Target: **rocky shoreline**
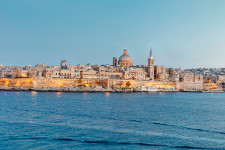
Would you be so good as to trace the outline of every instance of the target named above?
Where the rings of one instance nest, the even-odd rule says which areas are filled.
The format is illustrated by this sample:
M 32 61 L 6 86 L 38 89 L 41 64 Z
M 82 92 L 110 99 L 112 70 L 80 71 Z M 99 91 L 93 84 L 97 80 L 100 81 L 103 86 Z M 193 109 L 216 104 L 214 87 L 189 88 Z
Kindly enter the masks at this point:
M 88 87 L 59 87 L 39 88 L 31 88 L 13 87 L 0 87 L 0 91 L 27 91 L 44 92 L 116 92 L 127 93 L 149 92 L 198 92 L 207 93 L 211 92 L 216 93 L 221 93 L 225 91 L 221 89 L 213 90 L 179 90 L 175 89 L 173 90 L 163 89 L 159 89 L 156 91 L 142 91 L 138 89 L 134 88 L 113 88 L 115 89 L 110 88 L 106 88 L 100 87 L 96 88 Z

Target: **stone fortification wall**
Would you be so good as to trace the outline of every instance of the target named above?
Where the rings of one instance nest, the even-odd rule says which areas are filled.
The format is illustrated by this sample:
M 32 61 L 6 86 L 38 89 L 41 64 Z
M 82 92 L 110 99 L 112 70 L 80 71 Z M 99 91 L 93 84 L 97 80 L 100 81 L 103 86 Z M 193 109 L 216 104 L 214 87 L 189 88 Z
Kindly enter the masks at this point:
M 132 88 L 136 88 L 140 86 L 155 86 L 159 88 L 159 89 L 162 88 L 174 88 L 176 87 L 176 83 L 174 82 L 165 82 L 149 81 L 143 81 L 127 80 L 110 80 L 108 81 L 109 83 L 110 88 L 111 86 L 119 88 L 123 88 L 128 87 L 128 86 Z
M 69 79 L 51 78 L 15 78 L 13 79 L 0 79 L 0 87 L 7 87 L 24 88 L 40 88 L 57 87 L 67 87 L 82 86 L 95 86 L 99 83 L 94 79 L 81 79 L 83 80 L 77 79 Z
M 192 82 L 194 83 L 188 82 L 178 82 L 176 83 L 176 87 L 179 91 L 180 89 L 187 90 L 204 90 L 202 89 L 209 90 L 216 89 L 220 89 L 222 88 L 222 84 L 218 83 L 202 83 Z
M 73 79 L 53 78 L 16 78 L 14 79 L 0 79 L 0 86 L 5 87 L 13 87 L 32 88 L 39 88 L 58 87 L 67 87 L 86 86 L 97 86 L 101 85 L 105 87 L 116 87 L 121 88 L 128 87 L 128 84 L 129 86 L 130 87 L 135 88 L 139 86 L 155 86 L 159 88 L 165 88 L 176 87 L 176 83 L 174 82 L 164 82 L 144 81 L 124 80 L 105 80 L 99 81 L 95 79 Z
M 222 84 L 218 83 L 203 83 L 203 88 L 206 89 L 210 90 L 211 89 L 221 89 L 222 88 Z
M 124 88 L 128 87 L 132 88 L 136 88 L 142 86 L 154 86 L 160 89 L 177 88 L 175 89 L 182 90 L 180 89 L 188 90 L 192 90 L 213 89 L 219 89 L 221 88 L 221 84 L 217 83 L 206 83 L 186 82 L 165 82 L 149 81 L 145 81 L 125 80 L 101 80 L 101 81 L 94 79 L 72 79 L 52 78 L 15 78 L 13 79 L 0 79 L 0 87 L 5 87 L 26 88 L 35 88 L 64 87 L 91 86 L 101 86 L 105 87 Z
M 203 83 L 191 82 L 176 82 L 176 87 L 178 90 L 182 90 L 180 89 L 185 90 L 202 90 L 203 88 Z
M 48 78 L 38 79 L 38 78 L 34 80 L 34 82 L 33 87 L 36 88 L 40 88 L 57 87 L 68 87 L 85 86 L 96 86 L 98 84 L 96 80 L 94 79 L 71 79 L 55 78 Z
M 0 86 L 3 87 L 14 87 L 21 88 L 19 87 L 26 88 L 31 88 L 33 87 L 33 83 L 34 79 L 32 78 L 16 78 L 14 79 L 0 79 Z

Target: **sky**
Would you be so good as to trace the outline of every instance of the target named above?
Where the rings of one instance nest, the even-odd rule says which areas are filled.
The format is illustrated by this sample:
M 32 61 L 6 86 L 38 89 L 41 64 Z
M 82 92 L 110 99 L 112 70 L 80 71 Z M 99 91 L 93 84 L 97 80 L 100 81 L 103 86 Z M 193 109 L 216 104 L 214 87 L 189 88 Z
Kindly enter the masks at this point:
M 123 53 L 123 49 L 126 48 L 133 61 L 134 65 L 142 64 L 147 66 L 147 61 L 150 49 L 152 47 L 155 65 L 162 65 L 168 67 L 194 68 L 225 67 L 225 0 L 123 0 L 31 0 L 0 0 L 0 62 L 4 65 L 11 65 L 15 66 L 24 65 L 35 65 L 39 63 L 44 63 L 48 65 L 59 65 L 61 60 L 67 60 L 68 64 L 85 64 L 89 63 L 94 64 L 112 64 L 112 57 L 120 57 Z

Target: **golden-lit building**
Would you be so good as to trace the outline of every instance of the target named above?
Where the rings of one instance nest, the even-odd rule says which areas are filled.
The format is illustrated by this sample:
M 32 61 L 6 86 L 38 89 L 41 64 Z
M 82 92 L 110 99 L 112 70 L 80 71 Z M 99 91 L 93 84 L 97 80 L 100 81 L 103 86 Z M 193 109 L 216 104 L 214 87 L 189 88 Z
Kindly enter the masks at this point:
M 28 71 L 26 70 L 15 70 L 17 71 L 13 71 L 13 76 L 16 77 L 28 77 Z
M 121 66 L 133 66 L 133 63 L 131 57 L 127 54 L 127 50 L 125 47 L 124 52 L 122 56 L 121 55 L 118 61 L 118 64 Z
M 154 66 L 154 77 L 156 81 L 166 81 L 167 74 L 166 71 L 166 67 L 162 66 Z
M 142 68 L 132 67 L 128 68 L 123 72 L 124 77 L 123 75 L 124 79 L 129 80 L 145 80 L 146 75 L 146 71 Z

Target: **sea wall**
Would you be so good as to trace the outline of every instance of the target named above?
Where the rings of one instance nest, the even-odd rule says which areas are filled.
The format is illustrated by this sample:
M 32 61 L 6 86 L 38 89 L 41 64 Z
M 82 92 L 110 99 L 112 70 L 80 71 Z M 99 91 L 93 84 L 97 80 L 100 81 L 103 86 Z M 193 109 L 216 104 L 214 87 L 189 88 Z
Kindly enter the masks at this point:
M 203 88 L 206 89 L 221 89 L 222 88 L 222 84 L 220 83 L 203 83 Z
M 0 79 L 0 87 L 5 87 L 26 88 L 43 88 L 48 88 L 53 87 L 51 88 L 60 87 L 74 87 L 83 86 L 81 87 L 98 86 L 114 88 L 128 88 L 126 87 L 133 88 L 137 88 L 141 86 L 154 86 L 158 88 L 159 89 L 175 89 L 175 88 L 179 90 L 193 90 L 214 89 L 219 89 L 221 88 L 221 84 L 213 83 L 206 83 L 186 82 L 167 82 L 147 81 L 127 80 L 115 80 L 111 79 L 107 80 L 106 79 L 102 80 L 92 79 L 73 79 L 53 78 L 16 78 L 12 79 Z
M 83 80 L 77 79 L 70 79 L 52 78 L 15 78 L 11 79 L 0 79 L 0 86 L 3 87 L 9 87 L 26 88 L 40 88 L 57 87 L 68 87 L 83 86 L 95 86 L 99 83 L 94 79 L 81 79 Z
M 203 88 L 203 83 L 193 82 L 176 82 L 176 88 L 179 90 L 202 90 Z
M 0 86 L 3 87 L 13 87 L 22 88 L 20 87 L 25 88 L 33 88 L 34 79 L 32 78 L 15 78 L 13 79 L 0 79 Z
M 127 87 L 136 88 L 140 86 L 155 86 L 159 88 L 175 88 L 176 86 L 176 82 L 165 82 L 149 81 L 145 81 L 129 80 L 110 80 L 108 81 L 109 87 L 110 87 L 123 88 Z
M 35 80 L 34 78 L 33 88 L 40 88 L 57 87 L 69 87 L 86 86 L 97 86 L 98 83 L 97 80 L 93 79 L 71 79 L 55 78 L 45 78 L 41 79 L 37 78 Z

